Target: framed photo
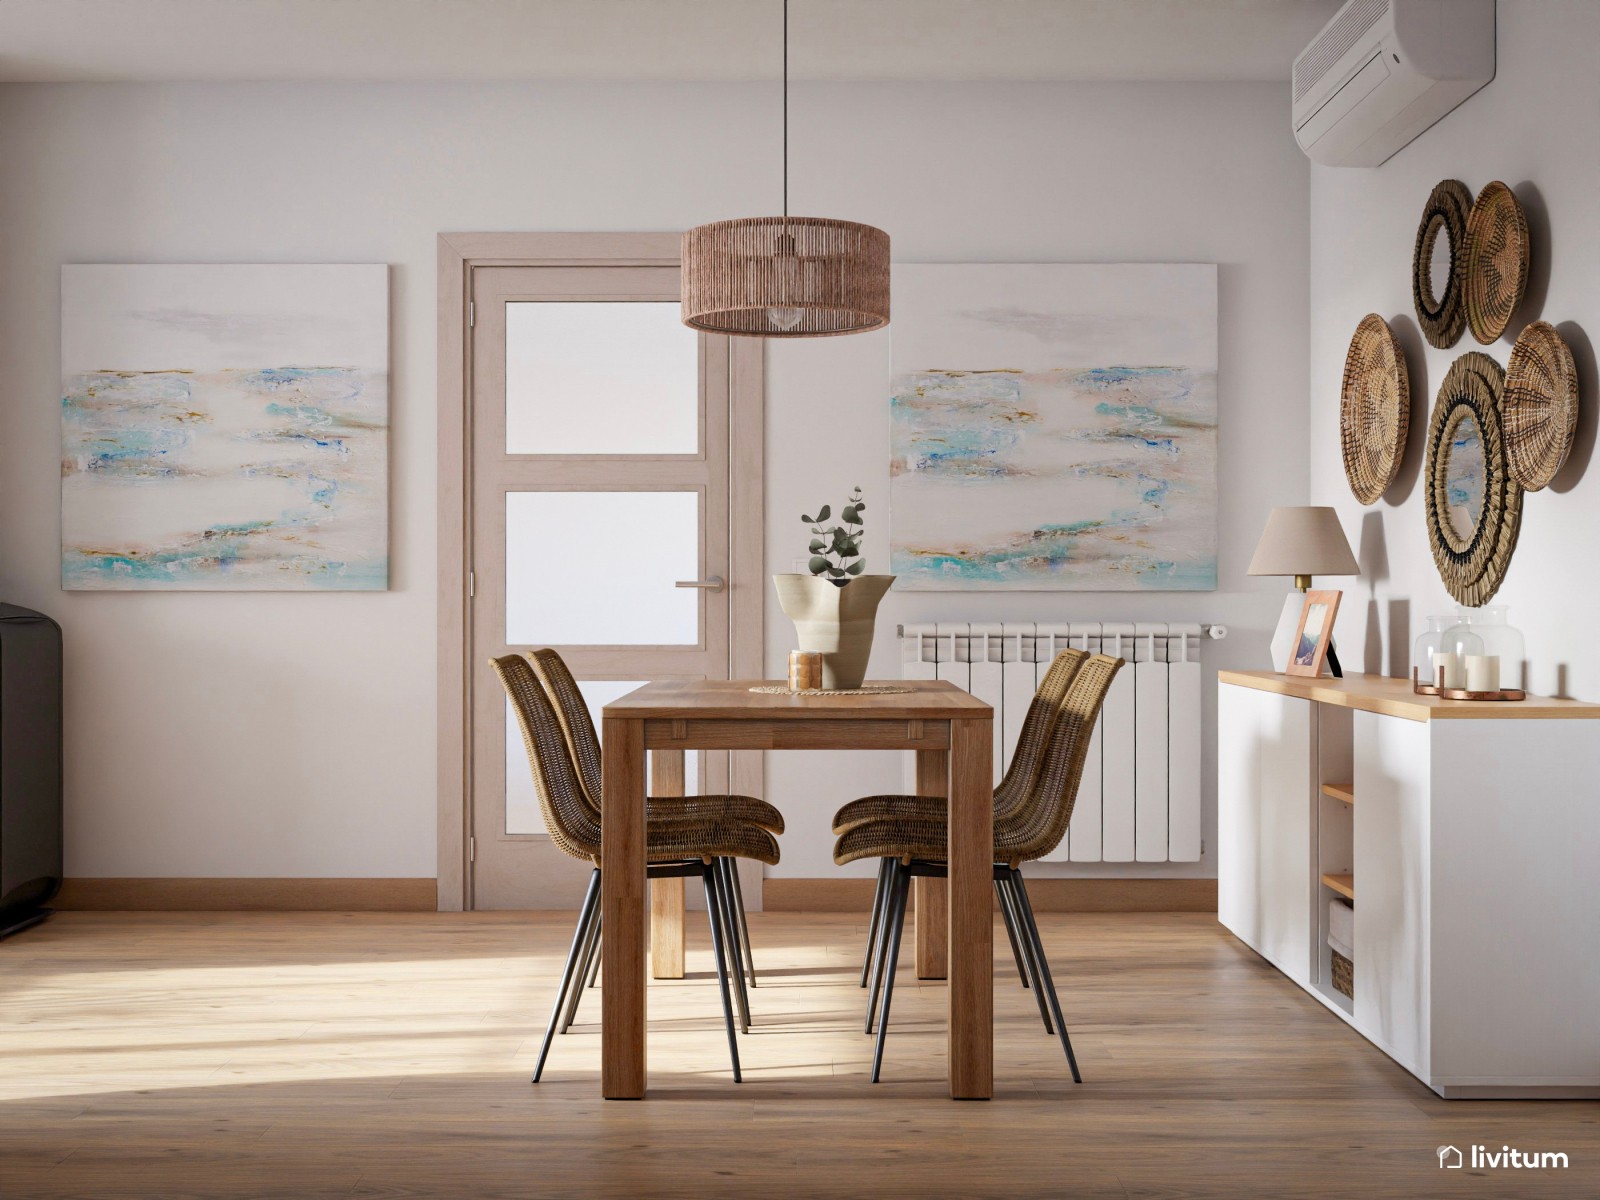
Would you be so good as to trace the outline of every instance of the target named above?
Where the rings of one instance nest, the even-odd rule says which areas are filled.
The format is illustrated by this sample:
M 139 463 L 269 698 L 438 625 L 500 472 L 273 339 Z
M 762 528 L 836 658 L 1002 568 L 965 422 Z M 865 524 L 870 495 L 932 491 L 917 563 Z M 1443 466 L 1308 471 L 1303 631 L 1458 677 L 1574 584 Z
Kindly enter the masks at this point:
M 1324 666 L 1342 593 L 1337 590 L 1311 590 L 1306 593 L 1292 654 L 1286 675 L 1319 677 Z

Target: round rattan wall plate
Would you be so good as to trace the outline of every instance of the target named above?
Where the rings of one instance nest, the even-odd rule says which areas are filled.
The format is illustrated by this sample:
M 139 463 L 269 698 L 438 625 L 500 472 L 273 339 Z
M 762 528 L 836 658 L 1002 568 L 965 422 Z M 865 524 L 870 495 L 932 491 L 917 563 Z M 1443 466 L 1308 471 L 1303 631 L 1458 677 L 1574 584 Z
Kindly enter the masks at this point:
M 1482 353 L 1468 352 L 1454 361 L 1440 388 L 1430 420 L 1427 459 L 1426 517 L 1430 544 L 1441 578 L 1454 600 L 1465 606 L 1479 606 L 1491 599 L 1503 581 L 1519 534 L 1522 492 L 1509 474 L 1502 435 L 1500 403 L 1505 378 L 1497 362 Z M 1475 456 L 1481 447 L 1481 464 L 1475 464 L 1474 492 L 1481 502 L 1470 530 L 1457 528 L 1454 515 L 1463 511 L 1462 498 L 1453 494 L 1461 485 L 1460 465 L 1452 472 L 1452 458 L 1469 450 Z
M 1463 293 L 1466 273 L 1466 234 L 1468 217 L 1473 205 L 1472 196 L 1466 185 L 1456 179 L 1447 179 L 1436 185 L 1429 196 L 1418 230 L 1414 248 L 1412 286 L 1414 310 L 1427 342 L 1437 348 L 1449 348 L 1456 343 L 1466 325 L 1467 317 Z M 1442 296 L 1436 296 L 1432 271 L 1432 259 L 1439 236 L 1445 237 L 1449 252 L 1449 267 Z
M 1504 405 L 1504 431 L 1510 472 L 1517 485 L 1534 492 L 1547 486 L 1566 460 L 1572 444 L 1578 413 L 1578 382 L 1572 353 L 1553 325 L 1537 320 L 1525 328 L 1513 346 L 1505 378 Z
M 1465 299 L 1467 317 L 1473 336 L 1481 344 L 1491 344 L 1502 335 L 1523 295 L 1526 286 L 1529 262 L 1529 233 L 1523 209 L 1510 187 L 1496 180 L 1485 187 L 1477 197 L 1467 221 Z
M 1366 506 L 1377 501 L 1395 477 L 1407 442 L 1410 404 L 1408 374 L 1403 353 L 1386 322 L 1377 314 L 1369 313 L 1361 320 L 1351 341 L 1344 368 L 1340 409 L 1340 439 L 1344 466 L 1352 492 Z

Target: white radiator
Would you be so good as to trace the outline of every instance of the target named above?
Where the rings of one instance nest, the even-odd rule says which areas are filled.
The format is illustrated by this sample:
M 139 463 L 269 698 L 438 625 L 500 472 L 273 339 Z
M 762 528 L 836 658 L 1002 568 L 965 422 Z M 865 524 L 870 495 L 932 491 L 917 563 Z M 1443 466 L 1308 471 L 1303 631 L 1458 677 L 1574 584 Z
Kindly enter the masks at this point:
M 1056 653 L 1069 647 L 1108 654 L 1128 660 L 1112 685 L 1093 736 L 1068 834 L 1046 861 L 1119 862 L 1197 861 L 1201 856 L 1201 677 L 1199 645 L 1202 635 L 1225 636 L 1223 627 L 1175 623 L 1074 622 L 1069 624 L 948 622 L 901 626 L 902 678 L 949 679 L 995 708 L 995 781 L 1003 774 L 1035 690 Z

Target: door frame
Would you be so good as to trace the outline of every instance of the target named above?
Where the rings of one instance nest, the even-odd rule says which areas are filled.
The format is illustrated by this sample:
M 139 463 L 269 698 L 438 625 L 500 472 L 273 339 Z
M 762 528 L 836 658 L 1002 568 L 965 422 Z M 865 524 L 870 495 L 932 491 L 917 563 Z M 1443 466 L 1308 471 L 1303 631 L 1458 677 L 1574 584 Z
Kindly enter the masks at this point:
M 679 266 L 680 233 L 439 233 L 437 243 L 437 443 L 438 447 L 437 608 L 438 644 L 437 890 L 439 911 L 462 911 L 471 907 L 471 870 L 468 853 L 472 816 L 471 616 L 468 592 L 472 568 L 471 306 L 474 268 L 482 266 Z M 765 616 L 764 375 L 763 343 L 759 338 L 729 338 L 730 672 L 736 678 L 762 678 Z M 763 758 L 758 751 L 737 751 L 730 756 L 730 791 L 756 795 L 763 791 Z

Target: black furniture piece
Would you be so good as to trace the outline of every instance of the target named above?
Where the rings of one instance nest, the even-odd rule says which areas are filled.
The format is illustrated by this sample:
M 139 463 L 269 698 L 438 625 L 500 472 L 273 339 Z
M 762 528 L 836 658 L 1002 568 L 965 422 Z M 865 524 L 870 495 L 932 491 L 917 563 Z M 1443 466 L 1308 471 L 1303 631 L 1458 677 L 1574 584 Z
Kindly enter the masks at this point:
M 63 868 L 62 709 L 62 639 L 59 624 L 43 614 L 14 605 L 0 603 L 0 938 L 43 921 L 53 911 L 47 906 L 61 888 Z

